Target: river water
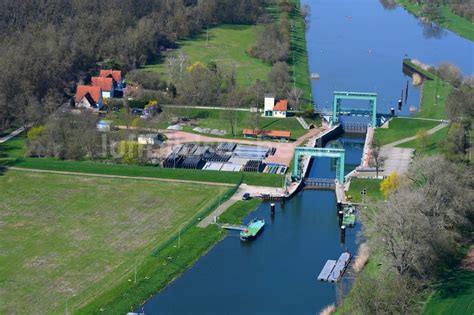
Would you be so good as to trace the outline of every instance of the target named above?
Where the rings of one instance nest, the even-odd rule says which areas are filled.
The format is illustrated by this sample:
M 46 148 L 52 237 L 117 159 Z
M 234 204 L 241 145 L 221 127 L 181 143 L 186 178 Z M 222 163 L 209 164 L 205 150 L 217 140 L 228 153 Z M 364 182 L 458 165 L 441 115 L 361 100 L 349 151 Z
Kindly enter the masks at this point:
M 277 204 L 276 214 L 271 217 L 268 203 L 262 203 L 244 222 L 256 217 L 263 217 L 267 221 L 264 232 L 253 242 L 241 243 L 237 233 L 231 233 L 185 273 L 143 305 L 145 314 L 316 314 L 325 306 L 336 302 L 338 287 L 334 284 L 318 282 L 316 278 L 327 259 L 336 259 L 346 249 L 355 252 L 359 241 L 359 226 L 348 230 L 345 244 L 341 244 L 334 192 L 305 190 L 283 204 Z M 400 8 L 386 9 L 378 0 L 303 0 L 312 7 L 311 25 L 307 34 L 310 70 L 320 74 L 321 79 L 313 82 L 313 95 L 320 109 L 331 105 L 333 90 L 377 92 L 379 96 L 379 111 L 388 111 L 390 107 L 395 107 L 408 78 L 402 72 L 402 60 L 405 55 L 433 64 L 448 60 L 458 65 L 465 74 L 471 74 L 473 65 L 473 43 L 450 32 L 420 24 L 418 20 Z M 360 163 L 364 138 L 344 136 L 338 140 L 346 150 L 346 173 Z M 310 171 L 310 177 L 335 177 L 334 163 L 329 159 L 315 159 Z M 410 86 L 408 104 L 417 106 L 419 99 L 419 91 Z M 401 114 L 409 114 L 406 105 Z
M 410 80 L 407 106 L 403 106 L 402 115 L 408 114 L 410 105 L 418 108 L 420 94 L 418 89 L 412 88 L 411 79 L 402 73 L 402 61 L 405 56 L 419 60 L 427 64 L 436 65 L 446 60 L 458 66 L 465 76 L 473 74 L 474 56 L 474 44 L 467 40 L 447 30 L 421 23 L 419 19 L 397 6 L 389 10 L 381 4 L 387 1 L 371 0 L 303 0 L 302 4 L 309 4 L 311 8 L 310 26 L 307 37 L 310 71 L 320 74 L 320 80 L 313 82 L 313 96 L 319 109 L 332 108 L 332 91 L 378 92 L 378 111 L 387 113 L 391 106 L 395 108 L 401 96 L 401 90 L 406 88 L 406 81 Z

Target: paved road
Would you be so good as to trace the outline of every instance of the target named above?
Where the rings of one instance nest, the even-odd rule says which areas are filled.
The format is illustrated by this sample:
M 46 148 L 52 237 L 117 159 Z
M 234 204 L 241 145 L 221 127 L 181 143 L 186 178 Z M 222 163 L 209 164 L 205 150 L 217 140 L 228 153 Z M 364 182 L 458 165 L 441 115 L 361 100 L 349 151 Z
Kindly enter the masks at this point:
M 411 141 L 416 139 L 416 136 L 412 136 L 399 140 L 395 141 L 391 143 L 385 145 L 381 148 L 386 147 L 394 147 L 401 144 Z M 428 130 L 427 133 L 430 135 L 448 126 L 448 123 L 444 122 L 442 122 L 433 128 Z
M 22 126 L 24 127 L 21 127 L 12 132 L 8 135 L 1 138 L 0 139 L 0 144 L 5 142 L 16 136 L 26 130 L 26 127 Z
M 201 228 L 205 228 L 209 225 L 214 223 L 214 218 L 219 216 L 223 213 L 234 204 L 241 199 L 244 193 L 249 193 L 252 198 L 260 197 L 260 194 L 283 194 L 283 188 L 265 187 L 257 186 L 253 186 L 242 184 L 232 197 L 227 201 L 222 204 L 217 208 L 210 214 L 200 222 L 197 226 Z
M 417 120 L 432 121 L 444 123 L 448 123 L 449 122 L 448 120 L 438 119 L 431 118 L 415 117 L 405 117 L 401 116 L 396 118 L 405 119 Z
M 382 173 L 383 176 L 387 176 L 394 172 L 400 173 L 405 173 L 408 169 L 412 159 L 414 153 L 414 149 L 410 148 L 400 148 L 396 146 L 416 139 L 416 136 L 411 136 L 382 146 L 381 151 L 382 156 L 387 157 L 384 166 L 384 170 Z M 448 124 L 444 122 L 439 124 L 433 128 L 427 131 L 428 134 L 432 134 L 448 126 Z

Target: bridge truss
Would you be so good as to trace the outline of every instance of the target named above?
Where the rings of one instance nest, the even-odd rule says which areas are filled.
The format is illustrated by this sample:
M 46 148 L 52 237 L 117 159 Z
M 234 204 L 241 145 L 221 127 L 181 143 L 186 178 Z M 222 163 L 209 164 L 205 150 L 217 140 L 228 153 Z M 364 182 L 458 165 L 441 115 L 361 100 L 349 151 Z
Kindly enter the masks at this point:
M 335 124 L 339 123 L 339 117 L 340 115 L 365 116 L 370 118 L 371 124 L 374 128 L 377 126 L 377 119 L 376 115 L 377 107 L 377 93 L 349 92 L 335 91 L 333 99 L 333 109 L 331 122 Z M 360 109 L 342 108 L 342 100 L 369 100 L 369 109 Z
M 299 160 L 300 156 L 325 157 L 336 158 L 336 176 L 339 183 L 344 183 L 344 177 L 345 151 L 344 149 L 330 148 L 319 148 L 299 147 L 295 147 L 294 161 L 293 176 L 299 178 L 301 177 L 301 173 L 299 167 Z

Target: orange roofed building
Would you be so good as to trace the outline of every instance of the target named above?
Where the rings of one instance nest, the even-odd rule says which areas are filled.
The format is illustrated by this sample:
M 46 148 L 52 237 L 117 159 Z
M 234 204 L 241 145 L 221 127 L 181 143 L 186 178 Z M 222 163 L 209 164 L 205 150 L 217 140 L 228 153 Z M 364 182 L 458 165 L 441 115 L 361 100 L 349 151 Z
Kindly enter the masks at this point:
M 100 72 L 99 77 L 106 78 L 112 78 L 114 83 L 114 87 L 117 91 L 118 90 L 122 91 L 124 86 L 124 80 L 122 79 L 122 75 L 120 70 L 100 70 Z
M 266 130 L 262 130 L 244 129 L 242 134 L 246 137 L 251 138 L 263 138 L 288 141 L 291 137 L 291 132 L 287 131 L 280 131 Z
M 109 99 L 107 98 L 113 97 L 114 93 L 115 86 L 114 82 L 112 78 L 100 77 L 92 77 L 91 80 L 91 85 L 100 87 L 102 91 L 102 97 L 105 99 Z
M 265 95 L 264 106 L 264 116 L 267 117 L 287 118 L 288 105 L 288 101 L 286 100 L 276 100 L 274 95 L 268 94 L 269 95 Z
M 79 85 L 76 92 L 75 103 L 76 107 L 96 111 L 101 110 L 103 106 L 103 102 L 102 91 L 100 86 L 93 86 Z

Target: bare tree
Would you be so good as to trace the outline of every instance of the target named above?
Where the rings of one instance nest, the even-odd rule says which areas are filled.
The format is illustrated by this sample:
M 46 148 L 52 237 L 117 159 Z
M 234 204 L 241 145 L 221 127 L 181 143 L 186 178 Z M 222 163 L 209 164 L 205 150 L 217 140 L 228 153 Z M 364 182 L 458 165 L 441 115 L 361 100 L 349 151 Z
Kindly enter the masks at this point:
M 443 62 L 439 65 L 438 69 L 438 73 L 441 78 L 456 87 L 460 86 L 460 85 L 462 81 L 462 76 L 461 72 L 458 67 L 448 62 Z
M 376 176 L 378 179 L 380 169 L 383 168 L 386 158 L 386 157 L 381 154 L 381 147 L 380 143 L 376 140 L 374 140 L 372 144 L 372 148 L 370 157 L 369 162 L 370 167 L 375 167 L 376 171 Z
M 178 54 L 170 56 L 167 57 L 165 65 L 170 81 L 176 84 L 182 80 L 184 76 L 186 68 L 188 65 L 188 59 L 186 55 L 181 51 Z
M 365 211 L 362 217 L 365 224 L 365 232 L 371 248 L 380 253 L 384 268 L 388 271 L 395 271 L 398 276 L 411 276 L 421 280 L 431 278 L 436 275 L 436 267 L 450 264 L 456 249 L 456 242 L 460 236 L 459 232 L 464 229 L 470 230 L 472 224 L 468 218 L 472 217 L 473 211 L 471 206 L 474 199 L 473 188 L 473 173 L 471 169 L 465 166 L 452 163 L 440 156 L 416 158 L 408 172 L 405 180 L 394 192 L 390 193 L 388 200 L 377 204 L 374 211 Z
M 237 131 L 237 125 L 238 111 L 234 110 L 240 106 L 241 99 L 240 94 L 238 90 L 234 90 L 226 95 L 226 99 L 223 104 L 224 108 L 220 112 L 221 118 L 229 123 L 232 135 L 236 137 Z
M 291 107 L 292 108 L 296 110 L 301 110 L 300 106 L 301 102 L 301 98 L 302 98 L 304 93 L 302 89 L 294 87 L 288 92 L 288 100 Z

